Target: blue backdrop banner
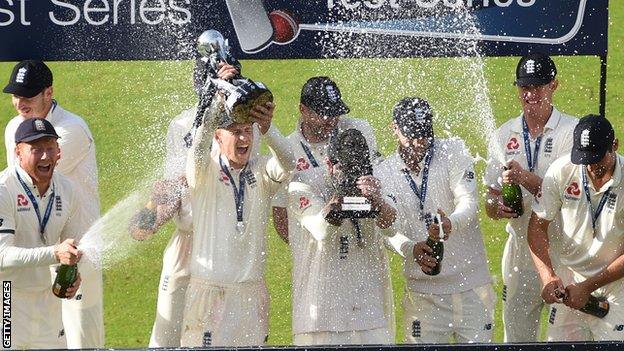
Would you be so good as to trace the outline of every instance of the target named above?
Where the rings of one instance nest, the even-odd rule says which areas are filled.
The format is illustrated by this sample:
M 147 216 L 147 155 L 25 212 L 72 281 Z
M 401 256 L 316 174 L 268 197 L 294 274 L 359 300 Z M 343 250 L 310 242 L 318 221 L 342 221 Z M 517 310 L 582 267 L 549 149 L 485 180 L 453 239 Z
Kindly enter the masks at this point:
M 195 40 L 205 29 L 217 29 L 229 39 L 233 55 L 241 59 L 262 58 L 385 57 L 468 56 L 480 55 L 493 56 L 520 55 L 532 50 L 559 55 L 605 55 L 607 50 L 608 0 L 299 0 L 4 0 L 0 0 L 0 61 L 14 61 L 26 58 L 37 58 L 47 60 L 147 60 L 186 59 L 195 57 Z

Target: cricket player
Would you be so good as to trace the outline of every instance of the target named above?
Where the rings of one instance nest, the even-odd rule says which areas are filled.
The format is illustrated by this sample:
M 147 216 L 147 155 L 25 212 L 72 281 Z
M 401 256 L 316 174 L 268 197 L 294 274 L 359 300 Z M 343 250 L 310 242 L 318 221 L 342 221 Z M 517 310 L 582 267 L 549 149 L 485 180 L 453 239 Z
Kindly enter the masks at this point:
M 461 139 L 435 139 L 433 128 L 433 112 L 427 101 L 413 97 L 407 97 L 398 102 L 393 109 L 393 129 L 399 145 L 397 151 L 380 164 L 378 176 L 384 180 L 385 189 L 390 197 L 396 199 L 397 219 L 393 227 L 397 234 L 387 239 L 395 251 L 404 257 L 404 274 L 406 278 L 406 288 L 403 300 L 403 325 L 406 343 L 449 343 L 452 336 L 458 343 L 478 342 L 482 343 L 491 342 L 495 304 L 496 300 L 489 273 L 485 248 L 477 216 L 478 198 L 472 157 Z M 437 213 L 440 217 L 445 240 L 443 260 L 439 263 L 432 255 L 432 248 L 425 243 L 428 237 L 438 242 L 440 238 L 440 224 L 433 221 Z M 442 265 L 439 275 L 427 275 L 437 263 Z
M 139 223 L 133 223 L 132 235 L 139 240 L 144 240 L 151 236 L 164 224 L 173 217 L 176 228 L 163 253 L 163 266 L 160 278 L 157 305 L 157 314 L 150 338 L 149 347 L 180 347 L 181 333 L 186 291 L 190 280 L 189 264 L 192 247 L 192 238 L 193 232 L 191 210 L 191 206 L 186 186 L 185 173 L 187 154 L 190 147 L 188 140 L 188 133 L 192 128 L 197 112 L 197 108 L 190 108 L 174 118 L 169 125 L 166 138 L 166 157 L 164 167 L 163 180 L 157 181 L 150 199 L 150 206 L 156 219 L 154 225 L 147 230 L 138 228 Z M 193 75 L 195 90 L 198 96 L 206 79 L 205 64 L 198 60 Z M 239 72 L 240 67 L 223 64 L 217 74 L 220 79 L 229 79 Z M 141 221 L 141 210 L 133 221 Z M 213 153 L 217 149 L 213 144 Z
M 191 276 L 186 298 L 181 346 L 238 346 L 263 345 L 268 337 L 268 294 L 264 278 L 266 255 L 266 228 L 270 206 L 270 199 L 295 166 L 294 158 L 286 140 L 272 124 L 274 104 L 255 105 L 249 112 L 249 123 L 235 123 L 224 110 L 224 97 L 217 93 L 194 137 L 189 154 L 186 174 L 193 216 L 193 238 L 192 259 L 189 265 Z M 274 153 L 273 157 L 262 156 L 250 157 L 254 140 L 253 128 L 258 128 L 263 138 Z M 213 137 L 218 146 L 219 152 L 210 154 Z
M 351 110 L 342 98 L 341 93 L 336 83 L 328 77 L 320 76 L 309 78 L 302 88 L 299 107 L 300 116 L 298 124 L 293 132 L 287 138 L 295 155 L 297 162 L 296 171 L 300 172 L 313 168 L 322 167 L 325 159 L 328 142 L 332 133 L 352 128 L 360 130 L 364 135 L 370 148 L 371 156 L 375 163 L 380 157 L 377 147 L 373 129 L 366 121 L 345 116 Z M 288 242 L 287 187 L 286 183 L 273 200 L 273 221 L 276 231 L 284 240 Z
M 62 108 L 53 97 L 53 74 L 45 63 L 37 60 L 27 60 L 19 62 L 14 68 L 8 84 L 2 91 L 12 95 L 12 102 L 18 114 L 7 125 L 5 131 L 5 142 L 8 166 L 13 165 L 15 159 L 14 148 L 14 135 L 17 128 L 24 120 L 35 117 L 44 117 L 54 126 L 60 136 L 59 144 L 64 153 L 59 161 L 57 171 L 63 174 L 75 183 L 80 203 L 84 210 L 81 215 L 86 216 L 85 221 L 90 225 L 100 217 L 100 209 L 98 187 L 98 176 L 94 140 L 88 127 L 82 118 Z M 100 348 L 104 346 L 103 295 L 102 273 L 88 259 L 80 262 L 80 271 L 84 280 L 80 290 L 73 299 L 63 300 L 63 320 L 68 348 Z
M 66 348 L 61 317 L 61 300 L 53 295 L 50 267 L 59 263 L 73 266 L 82 257 L 76 246 L 78 240 L 89 226 L 81 212 L 83 207 L 68 178 L 55 172 L 56 164 L 61 154 L 57 141 L 59 136 L 48 119 L 30 118 L 20 123 L 13 138 L 17 162 L 0 173 L 0 278 L 3 282 L 4 301 L 9 300 L 9 306 L 5 305 L 4 314 L 9 313 L 9 341 L 4 333 L 3 346 L 18 349 Z M 67 292 L 66 297 L 71 300 L 81 284 L 78 279 Z M 6 320 L 4 326 L 6 332 Z
M 541 311 L 545 305 L 540 296 L 539 278 L 531 261 L 526 236 L 532 198 L 539 192 L 545 172 L 556 159 L 570 152 L 572 145 L 572 136 L 577 120 L 558 111 L 553 105 L 553 95 L 558 86 L 557 71 L 554 63 L 550 57 L 540 53 L 523 56 L 516 67 L 516 84 L 523 113 L 518 117 L 510 120 L 498 128 L 490 140 L 488 152 L 488 163 L 483 180 L 487 188 L 486 211 L 489 218 L 509 220 L 506 227 L 509 236 L 504 249 L 502 261 L 503 287 L 503 319 L 506 342 L 528 342 L 537 341 L 539 336 Z M 514 183 L 520 185 L 523 193 L 523 215 L 519 217 L 508 207 L 503 204 L 501 193 L 502 183 Z M 557 231 L 556 220 L 549 230 Z
M 624 204 L 622 200 L 624 193 L 624 158 L 616 152 L 619 146 L 611 124 L 604 116 L 589 115 L 580 119 L 574 131 L 572 153 L 561 157 L 550 166 L 544 177 L 541 192 L 535 199 L 528 229 L 528 242 L 541 283 L 541 296 L 547 304 L 560 303 L 551 307 L 551 319 L 565 318 L 576 323 L 569 323 L 566 328 L 560 328 L 558 338 L 564 340 L 623 340 L 624 309 L 622 303 L 624 296 L 624 249 Z M 608 313 L 603 319 L 579 311 L 587 302 L 590 295 L 606 300 L 610 305 Z M 573 278 L 560 276 L 553 268 L 552 255 L 558 255 L 561 264 L 573 272 Z M 562 231 L 554 233 L 549 231 L 549 225 L 560 213 L 562 217 Z
M 341 166 L 346 161 L 340 159 L 335 148 L 330 147 L 326 159 L 321 166 L 297 173 L 289 185 L 288 202 L 290 240 L 293 256 L 293 339 L 295 345 L 394 344 L 393 314 L 389 313 L 388 296 L 392 296 L 385 252 L 382 239 L 377 230 L 388 228 L 394 221 L 395 211 L 391 204 L 383 198 L 379 179 L 371 175 L 360 176 L 354 185 L 379 213 L 376 218 L 342 219 L 329 218 L 329 213 L 341 201 L 335 185 L 340 182 Z M 340 138 L 358 134 L 363 139 L 362 133 L 355 129 L 347 129 L 336 136 Z M 369 151 L 357 149 L 350 153 L 356 158 Z

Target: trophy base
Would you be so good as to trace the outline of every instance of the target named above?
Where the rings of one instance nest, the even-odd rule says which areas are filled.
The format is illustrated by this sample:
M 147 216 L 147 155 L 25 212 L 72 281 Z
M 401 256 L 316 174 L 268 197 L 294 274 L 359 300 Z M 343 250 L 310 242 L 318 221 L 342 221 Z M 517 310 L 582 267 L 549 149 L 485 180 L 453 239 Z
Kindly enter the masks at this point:
M 249 113 L 256 105 L 263 105 L 267 103 L 273 101 L 273 94 L 267 89 L 259 86 L 254 89 L 248 92 L 248 94 L 244 96 L 235 103 L 232 107 L 230 115 L 233 121 L 239 123 L 250 123 L 251 119 Z
M 380 213 L 376 210 L 372 210 L 371 204 L 364 197 L 354 196 L 350 197 L 344 196 L 339 209 L 332 209 L 326 217 L 326 218 L 331 219 L 374 218 Z

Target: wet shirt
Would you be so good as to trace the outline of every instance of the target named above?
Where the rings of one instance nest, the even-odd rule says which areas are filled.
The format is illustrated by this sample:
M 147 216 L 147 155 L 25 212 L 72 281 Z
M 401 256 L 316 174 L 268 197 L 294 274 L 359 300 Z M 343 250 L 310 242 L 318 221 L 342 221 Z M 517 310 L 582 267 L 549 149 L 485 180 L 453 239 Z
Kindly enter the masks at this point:
M 344 220 L 340 226 L 333 226 L 326 222 L 321 211 L 332 195 L 330 181 L 326 178 L 327 167 L 324 166 L 295 174 L 289 186 L 288 202 L 289 220 L 289 235 L 293 256 L 293 334 L 330 331 L 336 332 L 373 329 L 387 326 L 387 322 L 384 313 L 384 290 L 387 283 L 386 259 L 381 238 L 376 231 L 375 219 L 359 219 L 360 239 L 355 224 L 349 220 Z
M 529 170 L 526 148 L 523 135 L 522 115 L 505 123 L 496 130 L 490 141 L 488 149 L 488 160 L 484 177 L 484 185 L 500 191 L 501 187 L 500 179 L 502 175 L 504 165 L 511 160 L 518 162 L 524 169 Z M 555 160 L 571 151 L 573 140 L 573 132 L 578 120 L 568 115 L 560 113 L 557 109 L 553 107 L 551 115 L 545 126 L 540 142 L 534 173 L 542 179 L 548 168 Z M 523 194 L 523 207 L 525 211 L 521 217 L 509 220 L 506 230 L 511 235 L 516 235 L 521 238 L 526 238 L 529 220 L 531 213 L 530 209 L 533 199 L 533 195 L 521 186 Z M 534 159 L 536 140 L 529 139 L 531 153 L 530 157 Z M 532 268 L 532 263 L 529 256 L 527 262 Z
M 61 149 L 62 156 L 57 165 L 55 171 L 63 174 L 75 183 L 75 187 L 79 194 L 79 200 L 85 209 L 83 213 L 88 216 L 90 224 L 100 217 L 100 206 L 98 188 L 98 175 L 94 140 L 88 127 L 82 118 L 62 108 L 57 102 L 53 101 L 52 107 L 45 118 L 53 125 L 60 138 L 58 142 Z M 15 161 L 15 133 L 18 127 L 25 119 L 18 115 L 9 122 L 5 130 L 5 145 L 7 152 L 7 166 L 12 166 Z
M 601 200 L 606 193 L 604 206 L 595 223 L 595 231 L 592 222 L 592 217 L 590 204 L 587 200 L 587 193 L 583 185 L 582 172 L 586 172 L 584 166 L 572 164 L 568 154 L 558 160 L 550 167 L 543 180 L 541 196 L 536 197 L 532 210 L 541 218 L 551 221 L 561 213 L 563 220 L 563 228 L 562 233 L 549 233 L 550 241 L 560 241 L 561 245 L 559 253 L 561 263 L 569 268 L 584 280 L 588 277 L 595 275 L 624 253 L 624 185 L 622 178 L 624 163 L 624 158 L 618 154 L 614 173 L 611 179 L 599 189 L 595 189 L 591 180 L 587 177 L 589 193 L 593 210 L 597 209 Z M 621 284 L 621 280 L 611 284 Z
M 294 153 L 296 161 L 296 171 L 299 172 L 325 165 L 325 160 L 328 142 L 329 140 L 319 143 L 311 143 L 307 141 L 301 132 L 301 127 L 298 123 L 294 131 L 287 138 L 287 139 Z M 372 164 L 382 156 L 378 151 L 373 129 L 365 120 L 358 119 L 345 116 L 341 116 L 338 126 L 339 130 L 356 129 L 360 131 L 366 139 L 369 151 Z M 275 196 L 273 200 L 273 206 L 287 208 L 287 182 L 283 187 Z
M 386 194 L 396 202 L 397 218 L 392 228 L 396 234 L 387 240 L 395 251 L 405 257 L 404 274 L 407 278 L 407 285 L 412 291 L 436 294 L 452 294 L 467 291 L 491 282 L 485 249 L 477 215 L 478 199 L 473 160 L 461 139 L 435 139 L 433 153 L 428 170 L 426 191 L 424 196 L 423 211 L 420 210 L 420 201 L 410 185 L 406 176 L 407 171 L 418 189 L 422 189 L 426 156 L 421 162 L 418 175 L 409 170 L 397 151 L 379 165 L 379 178 L 384 180 Z M 426 275 L 414 260 L 413 249 L 415 244 L 428 238 L 427 223 L 432 221 L 438 209 L 442 209 L 450 220 L 452 229 L 448 240 L 444 242 L 444 254 L 440 274 L 433 276 Z
M 266 227 L 271 206 L 271 197 L 278 189 L 281 183 L 289 177 L 289 172 L 294 166 L 292 154 L 284 138 L 275 127 L 271 127 L 264 138 L 271 149 L 276 153 L 274 157 L 263 156 L 251 157 L 247 165 L 241 170 L 233 169 L 224 157 L 210 151 L 215 128 L 202 124 L 199 128 L 192 146 L 188 153 L 187 174 L 193 217 L 193 248 L 190 270 L 193 277 L 216 283 L 226 283 L 256 282 L 263 280 L 266 257 Z M 237 206 L 233 189 L 241 190 L 241 179 L 244 183 L 244 201 L 242 205 L 242 220 L 239 226 Z
M 88 226 L 75 192 L 69 180 L 60 174 L 55 174 L 49 187 L 42 197 L 38 197 L 39 193 L 28 174 L 17 166 L 6 168 L 0 175 L 0 279 L 4 281 L 12 281 L 12 289 L 26 291 L 39 291 L 46 290 L 51 292 L 50 265 L 58 263 L 54 254 L 54 245 L 69 238 L 79 239 L 85 232 Z M 40 231 L 40 223 L 35 210 L 37 204 L 40 216 L 44 220 L 49 205 L 49 217 L 43 235 Z M 17 173 L 36 200 L 36 205 L 31 199 L 19 180 Z

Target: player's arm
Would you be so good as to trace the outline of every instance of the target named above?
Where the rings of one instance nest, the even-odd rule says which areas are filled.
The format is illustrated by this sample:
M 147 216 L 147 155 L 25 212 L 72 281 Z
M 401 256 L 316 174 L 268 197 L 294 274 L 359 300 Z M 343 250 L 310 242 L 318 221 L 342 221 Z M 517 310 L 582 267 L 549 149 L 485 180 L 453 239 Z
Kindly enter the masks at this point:
M 597 289 L 623 278 L 624 276 L 624 255 L 620 255 L 604 269 L 595 275 L 588 278 L 582 282 L 569 285 L 565 288 L 567 298 L 563 301 L 569 307 L 577 309 L 582 308 L 586 303 L 591 293 Z
M 224 102 L 222 96 L 216 96 L 215 89 L 209 88 L 203 90 L 203 95 L 214 94 L 210 107 L 205 110 L 202 119 L 202 123 L 198 126 L 194 136 L 192 144 L 187 154 L 186 173 L 187 184 L 189 188 L 194 188 L 198 186 L 201 180 L 201 176 L 205 169 L 211 165 L 211 148 L 214 134 L 217 128 L 222 113 L 221 106 Z
M 379 212 L 376 218 L 376 226 L 381 229 L 389 228 L 394 222 L 396 218 L 396 209 L 386 200 L 386 196 L 382 196 L 382 185 L 380 180 L 372 175 L 361 176 L 357 181 L 356 185 L 364 197 L 368 198 L 371 203 L 372 208 Z
M 272 200 L 272 206 L 273 224 L 276 231 L 280 237 L 284 242 L 288 243 L 288 214 L 287 210 L 288 202 L 288 191 L 287 187 L 281 186 L 278 191 L 277 191 Z
M 544 189 L 541 195 L 536 198 L 533 204 L 533 211 L 530 218 L 527 233 L 527 238 L 529 247 L 533 261 L 543 286 L 541 295 L 543 300 L 548 303 L 560 302 L 562 293 L 565 289 L 561 280 L 554 271 L 550 256 L 550 246 L 548 234 L 548 228 L 551 222 L 561 210 L 561 200 L 558 193 L 558 187 L 555 180 L 554 171 L 551 166 L 544 179 Z
M 275 107 L 273 103 L 269 102 L 264 105 L 256 105 L 250 112 L 250 116 L 252 121 L 257 124 L 263 138 L 269 147 L 273 156 L 267 163 L 266 168 L 266 173 L 269 179 L 277 183 L 281 182 L 287 179 L 295 168 L 296 162 L 293 150 L 287 140 L 272 123 L 273 115 Z
M 149 202 L 134 215 L 130 220 L 129 227 L 129 231 L 132 237 L 136 240 L 142 241 L 147 239 L 153 235 L 169 220 L 177 213 L 181 205 L 181 201 L 182 197 L 186 191 L 185 177 L 180 176 L 176 179 L 168 179 L 155 182 Z
M 320 241 L 325 240 L 329 233 L 331 225 L 325 218 L 325 214 L 326 204 L 322 197 L 314 190 L 312 186 L 302 181 L 296 174 L 295 178 L 290 182 L 288 190 L 288 212 L 295 217 L 303 228 L 310 232 L 314 239 Z

